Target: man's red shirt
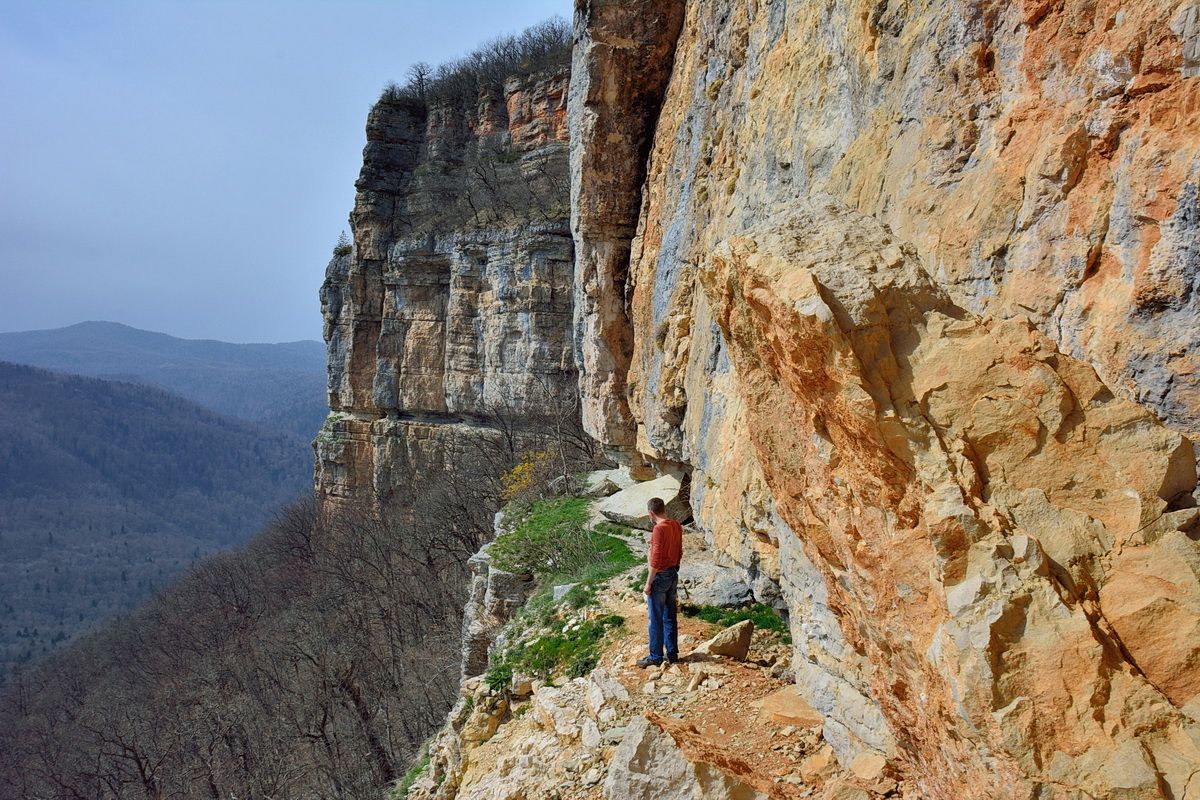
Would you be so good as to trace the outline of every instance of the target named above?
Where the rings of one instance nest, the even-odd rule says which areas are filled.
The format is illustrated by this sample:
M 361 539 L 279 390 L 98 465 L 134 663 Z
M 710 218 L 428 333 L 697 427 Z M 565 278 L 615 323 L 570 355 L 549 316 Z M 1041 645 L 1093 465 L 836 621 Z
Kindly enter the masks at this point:
M 656 570 L 660 570 L 680 566 L 682 553 L 682 539 L 683 533 L 681 524 L 673 519 L 664 519 L 655 525 L 651 535 L 649 562 L 651 567 Z

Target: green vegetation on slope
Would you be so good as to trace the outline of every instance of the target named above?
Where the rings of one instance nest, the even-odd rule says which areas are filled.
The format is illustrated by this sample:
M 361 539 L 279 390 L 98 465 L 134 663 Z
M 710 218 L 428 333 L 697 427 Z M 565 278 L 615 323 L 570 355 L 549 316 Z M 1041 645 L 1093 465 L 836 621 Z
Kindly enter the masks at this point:
M 775 609 L 760 603 L 738 608 L 724 608 L 708 605 L 683 604 L 680 609 L 685 615 L 701 619 L 722 627 L 727 627 L 745 620 L 753 621 L 756 629 L 773 631 L 778 634 L 783 642 L 790 643 L 791 639 L 787 624 Z
M 600 643 L 608 632 L 623 625 L 623 618 L 616 614 L 589 615 L 588 610 L 594 603 L 601 584 L 640 562 L 621 538 L 586 527 L 588 501 L 580 497 L 536 501 L 524 509 L 510 507 L 506 510 L 511 519 L 505 532 L 488 548 L 493 564 L 502 569 L 535 574 L 539 589 L 506 626 L 501 638 L 504 644 L 493 651 L 486 681 L 496 690 L 507 687 L 515 673 L 545 680 L 563 672 L 572 678 L 584 675 L 596 666 Z M 559 601 L 553 600 L 553 587 L 574 584 Z

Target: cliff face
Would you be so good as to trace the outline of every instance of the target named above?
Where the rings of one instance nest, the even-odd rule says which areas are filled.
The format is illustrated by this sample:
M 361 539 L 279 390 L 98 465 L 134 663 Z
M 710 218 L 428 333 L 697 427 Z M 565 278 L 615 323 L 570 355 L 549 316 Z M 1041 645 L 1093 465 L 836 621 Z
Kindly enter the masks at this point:
M 1182 797 L 1199 790 L 1200 572 L 1193 442 L 1200 434 L 1197 351 L 1199 101 L 1197 9 L 1186 3 L 745 3 L 693 0 L 685 3 L 578 3 L 570 120 L 580 382 L 588 430 L 614 449 L 690 470 L 695 521 L 764 599 L 791 610 L 798 690 L 825 718 L 824 735 L 844 765 L 864 753 L 881 753 L 925 797 Z M 636 209 L 628 263 L 619 256 Z
M 334 501 L 357 496 L 383 500 L 408 489 L 419 471 L 434 472 L 465 458 L 464 442 L 489 430 L 499 415 L 535 428 L 551 399 L 575 390 L 570 340 L 572 253 L 567 206 L 566 69 L 553 73 L 506 81 L 502 91 L 480 93 L 477 107 L 468 112 L 448 103 L 423 104 L 387 93 L 369 114 L 364 160 L 352 214 L 353 252 L 331 260 L 321 295 L 329 357 L 330 415 L 317 441 L 317 490 Z

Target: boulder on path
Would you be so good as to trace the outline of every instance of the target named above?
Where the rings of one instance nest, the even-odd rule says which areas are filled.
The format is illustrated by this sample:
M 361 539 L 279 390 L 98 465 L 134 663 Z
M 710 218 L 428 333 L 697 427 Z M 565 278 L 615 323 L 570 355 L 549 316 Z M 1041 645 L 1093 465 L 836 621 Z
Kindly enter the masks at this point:
M 637 482 L 630 476 L 628 468 L 619 468 L 599 470 L 588 473 L 583 481 L 583 491 L 585 496 L 591 498 L 601 498 L 609 496 L 623 489 L 633 486 Z
M 721 631 L 694 649 L 692 656 L 701 655 L 724 656 L 744 661 L 748 654 L 752 636 L 755 626 L 752 620 L 744 620 Z
M 669 474 L 622 489 L 599 502 L 597 508 L 604 517 L 617 524 L 648 530 L 652 528 L 646 506 L 649 499 L 660 496 L 666 504 L 667 514 L 682 522 L 691 518 L 690 507 L 680 496 L 681 484 L 679 478 Z

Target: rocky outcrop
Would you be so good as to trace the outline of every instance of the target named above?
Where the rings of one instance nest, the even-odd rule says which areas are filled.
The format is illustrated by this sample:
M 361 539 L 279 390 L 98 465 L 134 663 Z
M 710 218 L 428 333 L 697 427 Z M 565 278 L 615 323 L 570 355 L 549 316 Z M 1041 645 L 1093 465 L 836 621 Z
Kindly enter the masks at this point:
M 667 513 L 678 520 L 685 521 L 690 517 L 685 491 L 679 478 L 670 474 L 665 474 L 653 479 L 636 483 L 608 496 L 597 505 L 597 510 L 606 518 L 615 523 L 644 530 L 651 530 L 653 526 L 647 507 L 648 500 L 656 497 L 664 501 Z
M 603 785 L 604 797 L 608 800 L 689 800 L 695 798 L 707 798 L 713 800 L 766 800 L 769 796 L 725 771 L 693 756 L 689 758 L 669 733 L 644 716 L 636 718 L 628 728 L 612 759 Z M 753 771 L 748 765 L 738 764 L 745 773 Z M 731 764 L 721 764 L 727 769 Z
M 578 347 L 606 346 L 579 359 L 586 425 L 608 445 L 689 470 L 692 511 L 714 547 L 745 569 L 761 598 L 776 590 L 791 613 L 798 692 L 825 717 L 824 735 L 842 766 L 891 763 L 920 797 L 1181 797 L 1197 790 L 1200 671 L 1200 561 L 1194 496 L 1197 423 L 1197 146 L 1194 8 L 1161 4 L 750 3 L 692 0 L 673 51 L 660 63 L 671 72 L 661 104 L 643 118 L 653 130 L 645 171 L 636 230 L 628 263 L 579 262 L 576 296 L 612 292 L 576 306 Z M 602 72 L 612 91 L 571 112 L 574 205 L 588 207 L 587 174 L 605 146 L 586 132 L 628 121 L 621 88 L 640 85 L 648 66 L 611 61 L 581 45 L 574 72 Z M 604 27 L 604 5 L 579 3 L 576 24 L 580 43 Z M 645 52 L 661 51 L 661 25 L 639 42 Z M 590 235 L 576 225 L 577 255 L 582 259 Z
M 498 634 L 516 611 L 524 604 L 534 589 L 532 576 L 509 573 L 492 565 L 488 553 L 489 543 L 467 561 L 471 576 L 463 617 L 462 636 L 461 679 L 482 675 L 487 668 L 489 654 Z M 496 524 L 499 532 L 500 519 Z
M 415 471 L 434 472 L 469 457 L 470 438 L 488 434 L 499 415 L 511 426 L 534 429 L 560 397 L 574 390 L 575 375 L 570 342 L 572 250 L 567 211 L 566 71 L 509 79 L 501 89 L 481 93 L 477 107 L 466 110 L 444 102 L 425 105 L 399 92 L 386 93 L 369 114 L 364 160 L 351 220 L 354 248 L 330 263 L 321 295 L 329 357 L 330 416 L 317 440 L 317 489 L 331 501 L 358 496 L 383 500 L 409 491 Z
M 628 450 L 634 443 L 634 428 L 628 405 L 625 381 L 633 346 L 625 295 L 631 241 L 636 228 L 646 156 L 654 123 L 671 71 L 671 59 L 683 16 L 683 2 L 596 0 L 578 6 L 569 103 L 571 150 L 570 178 L 572 230 L 576 247 L 575 305 L 575 341 L 581 399 L 588 432 L 607 445 Z
M 966 785 L 982 796 L 997 796 L 1011 784 L 1076 786 L 1098 795 L 1124 788 L 1154 797 L 1161 781 L 1181 795 L 1187 785 L 1198 755 L 1190 740 L 1200 732 L 1185 710 L 1200 688 L 1200 636 L 1162 641 L 1168 630 L 1196 631 L 1200 551 L 1193 541 L 1196 509 L 1179 509 L 1196 483 L 1191 443 L 1135 404 L 1113 396 L 1089 367 L 1062 355 L 1025 320 L 981 320 L 953 305 L 916 264 L 915 256 L 874 222 L 841 206 L 784 212 L 719 249 L 700 276 L 705 295 L 729 348 L 755 449 L 781 513 L 818 565 L 846 644 L 866 658 L 855 674 L 880 709 L 884 728 L 842 743 L 847 756 L 866 746 L 886 744 L 885 755 L 911 758 L 930 796 L 962 796 Z M 1131 751 L 1145 754 L 1148 769 L 1137 786 L 1122 785 Z M 1146 564 L 1175 565 L 1166 587 Z M 839 707 L 814 694 L 814 705 L 838 719 Z M 841 719 L 852 738 L 857 720 Z

